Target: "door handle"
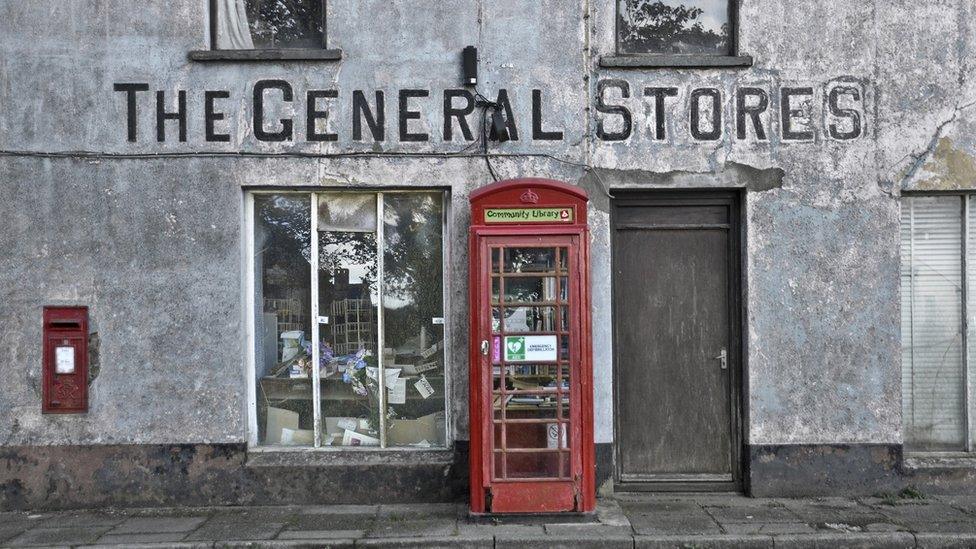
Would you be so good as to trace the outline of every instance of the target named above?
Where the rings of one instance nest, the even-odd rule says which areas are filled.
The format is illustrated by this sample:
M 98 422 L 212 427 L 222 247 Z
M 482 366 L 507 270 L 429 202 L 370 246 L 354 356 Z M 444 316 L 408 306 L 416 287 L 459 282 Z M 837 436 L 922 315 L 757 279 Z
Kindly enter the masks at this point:
M 715 359 L 720 360 L 720 369 L 724 370 L 728 370 L 728 357 L 727 350 L 723 348 L 720 353 Z
M 481 342 L 481 351 L 483 356 L 487 356 L 488 355 L 489 347 L 489 343 L 486 339 Z

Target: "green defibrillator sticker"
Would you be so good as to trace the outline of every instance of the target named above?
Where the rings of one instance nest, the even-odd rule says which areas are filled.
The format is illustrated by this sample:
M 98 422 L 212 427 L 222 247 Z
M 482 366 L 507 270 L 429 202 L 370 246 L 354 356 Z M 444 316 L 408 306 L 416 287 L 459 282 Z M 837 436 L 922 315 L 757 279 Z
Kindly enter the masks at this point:
M 573 209 L 568 207 L 562 208 L 489 208 L 484 210 L 484 223 L 573 223 Z
M 505 349 L 506 361 L 518 361 L 525 360 L 525 337 L 506 337 L 506 347 Z

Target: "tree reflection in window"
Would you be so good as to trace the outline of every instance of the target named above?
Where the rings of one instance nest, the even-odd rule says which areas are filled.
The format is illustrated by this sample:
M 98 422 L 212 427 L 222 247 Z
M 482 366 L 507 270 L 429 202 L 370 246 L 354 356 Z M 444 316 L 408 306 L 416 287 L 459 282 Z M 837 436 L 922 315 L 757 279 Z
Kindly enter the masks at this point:
M 321 48 L 323 44 L 323 31 L 322 0 L 246 0 L 246 11 L 252 39 L 256 48 Z
M 731 55 L 729 0 L 618 0 L 618 49 L 620 53 L 696 54 Z

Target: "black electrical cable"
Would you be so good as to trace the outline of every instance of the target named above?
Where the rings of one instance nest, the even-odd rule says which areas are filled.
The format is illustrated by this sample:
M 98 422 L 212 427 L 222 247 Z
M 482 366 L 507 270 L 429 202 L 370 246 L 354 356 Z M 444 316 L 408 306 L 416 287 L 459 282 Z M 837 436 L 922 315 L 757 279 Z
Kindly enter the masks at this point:
M 479 139 L 482 144 L 482 149 L 486 165 L 493 181 L 497 182 L 499 179 L 490 161 L 488 149 L 488 143 L 490 140 L 490 135 L 488 123 L 488 113 L 489 109 L 499 110 L 499 104 L 488 99 L 475 88 L 476 104 L 480 103 L 482 107 L 481 126 L 481 132 Z

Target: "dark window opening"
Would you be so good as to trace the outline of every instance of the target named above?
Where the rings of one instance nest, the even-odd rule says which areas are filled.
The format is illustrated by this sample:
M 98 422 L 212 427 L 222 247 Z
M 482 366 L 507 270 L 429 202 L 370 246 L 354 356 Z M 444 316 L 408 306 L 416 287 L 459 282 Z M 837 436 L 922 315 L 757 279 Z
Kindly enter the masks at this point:
M 618 0 L 618 52 L 624 54 L 692 54 L 731 55 L 731 22 L 729 0 Z
M 216 49 L 230 49 L 323 48 L 325 33 L 324 8 L 322 0 L 217 0 L 216 5 Z
M 210 0 L 211 14 L 211 50 L 190 52 L 190 59 L 202 61 L 250 60 L 254 61 L 307 60 L 336 60 L 341 58 L 341 51 L 327 48 L 327 9 L 326 0 Z
M 616 0 L 616 54 L 600 58 L 603 67 L 731 67 L 752 65 L 752 58 L 738 53 L 736 0 Z

